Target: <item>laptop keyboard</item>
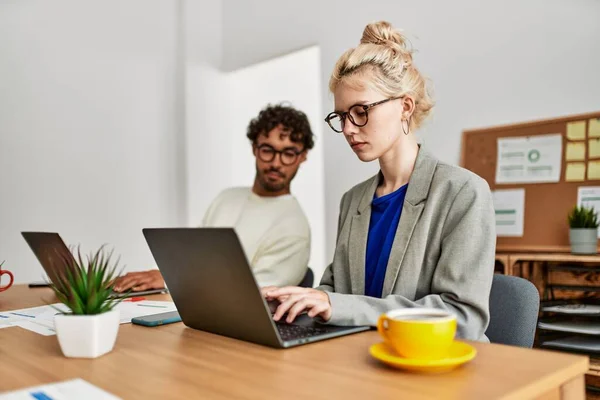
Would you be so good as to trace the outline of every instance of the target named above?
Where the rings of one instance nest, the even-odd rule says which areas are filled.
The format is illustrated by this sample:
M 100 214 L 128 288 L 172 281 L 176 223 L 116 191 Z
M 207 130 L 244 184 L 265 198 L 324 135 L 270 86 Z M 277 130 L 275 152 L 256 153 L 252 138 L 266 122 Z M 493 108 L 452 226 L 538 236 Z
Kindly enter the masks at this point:
M 284 323 L 276 323 L 277 328 L 282 339 L 282 340 L 287 341 L 304 338 L 311 337 L 318 335 L 323 334 L 327 332 L 327 330 L 322 328 L 310 327 L 295 325 L 288 324 Z

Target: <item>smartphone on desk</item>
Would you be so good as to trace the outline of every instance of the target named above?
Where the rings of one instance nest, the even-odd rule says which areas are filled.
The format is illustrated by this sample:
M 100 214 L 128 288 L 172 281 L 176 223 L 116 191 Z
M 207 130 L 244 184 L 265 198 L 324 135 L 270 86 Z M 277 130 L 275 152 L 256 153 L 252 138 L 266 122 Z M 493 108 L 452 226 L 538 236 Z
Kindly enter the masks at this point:
M 132 323 L 149 327 L 153 327 L 172 323 L 181 322 L 181 317 L 177 311 L 172 311 L 174 312 L 169 312 L 139 317 L 132 318 Z

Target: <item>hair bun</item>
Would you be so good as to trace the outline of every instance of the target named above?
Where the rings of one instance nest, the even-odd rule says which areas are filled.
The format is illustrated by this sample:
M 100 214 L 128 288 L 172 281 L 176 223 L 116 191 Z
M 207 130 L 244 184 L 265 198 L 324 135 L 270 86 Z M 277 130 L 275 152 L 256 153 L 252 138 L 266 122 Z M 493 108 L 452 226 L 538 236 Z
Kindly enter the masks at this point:
M 365 28 L 360 43 L 363 44 L 378 44 L 376 45 L 386 44 L 392 42 L 405 48 L 406 42 L 405 38 L 401 33 L 394 29 L 390 23 L 386 21 L 380 21 L 378 22 L 370 23 Z
M 407 39 L 387 21 L 381 21 L 377 22 L 371 23 L 365 27 L 360 43 L 363 44 L 371 44 L 385 46 L 391 49 L 395 54 L 399 55 L 407 61 L 412 60 L 412 51 L 407 46 Z

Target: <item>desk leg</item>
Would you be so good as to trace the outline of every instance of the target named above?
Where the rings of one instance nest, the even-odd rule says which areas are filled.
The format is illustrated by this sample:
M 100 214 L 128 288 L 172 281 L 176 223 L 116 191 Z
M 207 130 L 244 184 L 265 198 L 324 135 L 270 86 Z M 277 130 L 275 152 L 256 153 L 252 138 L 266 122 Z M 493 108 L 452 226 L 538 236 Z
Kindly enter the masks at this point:
M 540 396 L 536 397 L 536 400 L 585 400 L 585 382 L 583 374 L 582 376 L 575 378 L 570 381 L 565 383 L 561 386 L 550 390 Z
M 509 274 L 512 276 L 516 276 L 515 267 L 517 263 L 517 262 L 513 260 L 513 259 L 509 257 L 509 263 L 508 261 L 509 267 Z
M 585 381 L 584 374 L 562 385 L 560 389 L 561 393 L 561 400 L 585 400 Z
M 543 298 L 544 292 L 547 282 L 544 278 L 544 270 L 546 270 L 546 263 L 537 261 L 530 263 L 531 269 L 530 278 L 531 282 L 535 285 L 538 290 L 541 299 Z

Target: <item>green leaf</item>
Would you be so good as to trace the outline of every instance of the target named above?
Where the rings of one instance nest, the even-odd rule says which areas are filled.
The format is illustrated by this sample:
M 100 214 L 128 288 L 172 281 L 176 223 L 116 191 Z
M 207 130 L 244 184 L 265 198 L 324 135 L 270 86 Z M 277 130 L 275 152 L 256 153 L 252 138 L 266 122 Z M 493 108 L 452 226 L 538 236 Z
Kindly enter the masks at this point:
M 571 228 L 597 228 L 599 224 L 598 221 L 598 215 L 593 208 L 587 208 L 583 206 L 574 206 L 570 213 L 568 215 L 568 223 Z
M 114 280 L 120 259 L 115 263 L 111 262 L 113 251 L 107 252 L 104 245 L 84 258 L 79 247 L 70 250 L 73 258 L 64 256 L 58 257 L 63 265 L 56 269 L 61 271 L 50 285 L 59 300 L 71 309 L 73 314 L 80 315 L 95 315 L 112 310 L 123 299 L 114 299 L 110 298 L 112 291 L 112 281 Z

